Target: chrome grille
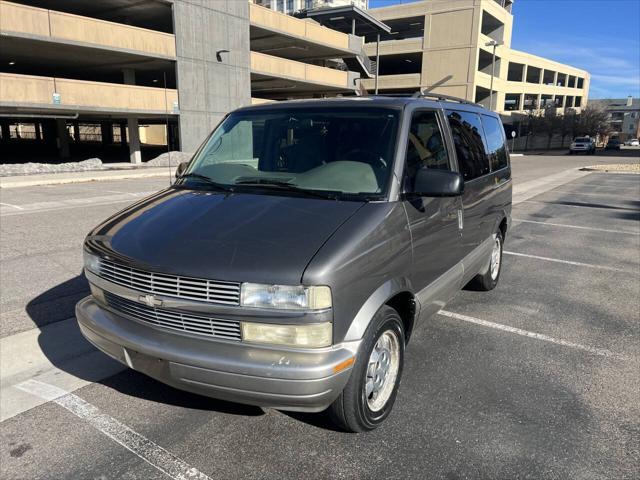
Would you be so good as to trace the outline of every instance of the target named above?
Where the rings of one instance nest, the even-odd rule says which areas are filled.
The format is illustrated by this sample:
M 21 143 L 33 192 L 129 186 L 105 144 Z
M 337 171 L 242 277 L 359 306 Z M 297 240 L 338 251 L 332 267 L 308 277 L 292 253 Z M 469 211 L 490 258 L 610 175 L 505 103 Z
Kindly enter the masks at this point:
M 131 288 L 142 292 L 184 299 L 230 305 L 239 305 L 240 283 L 224 282 L 150 272 L 118 264 L 109 260 L 100 259 L 99 276 L 113 283 Z
M 147 306 L 124 298 L 104 290 L 105 298 L 109 307 L 116 311 L 129 316 L 137 320 L 163 328 L 202 335 L 216 338 L 241 341 L 240 322 L 231 320 L 220 319 L 172 310 Z

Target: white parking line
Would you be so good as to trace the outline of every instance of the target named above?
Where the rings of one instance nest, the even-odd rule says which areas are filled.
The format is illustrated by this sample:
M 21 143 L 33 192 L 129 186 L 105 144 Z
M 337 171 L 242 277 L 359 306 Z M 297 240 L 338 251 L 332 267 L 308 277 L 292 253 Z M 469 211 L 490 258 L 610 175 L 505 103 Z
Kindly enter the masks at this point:
M 18 211 L 2 212 L 1 216 L 12 216 L 66 209 L 90 206 L 107 205 L 127 202 L 131 203 L 137 199 L 145 197 L 155 192 L 150 191 L 145 192 L 127 193 L 77 198 L 70 198 L 62 200 L 32 203 L 19 206 L 6 204 L 20 210 Z
M 616 186 L 616 191 L 607 193 L 603 192 L 597 193 L 586 193 L 577 191 L 565 190 L 551 190 L 546 193 L 559 193 L 571 195 L 582 196 L 606 197 L 617 196 L 620 194 L 619 190 Z
M 525 330 L 464 315 L 448 311 L 442 310 L 438 314 L 451 318 L 483 326 L 500 330 L 519 335 L 544 341 L 563 346 L 585 351 L 596 355 L 613 358 L 625 359 L 626 357 L 606 349 L 592 347 L 556 338 L 546 335 Z
M 598 265 L 580 262 L 564 260 L 560 259 L 541 256 L 508 251 L 503 251 L 503 254 L 523 257 L 558 263 L 597 269 L 629 273 L 634 273 L 627 270 L 621 269 L 614 267 Z
M 575 229 L 594 231 L 610 233 L 626 234 L 631 235 L 640 235 L 640 230 L 639 232 L 635 232 L 620 230 L 605 229 L 601 228 L 591 227 L 578 226 L 572 225 L 537 221 L 513 218 L 512 220 L 515 222 L 537 224 L 541 225 L 559 227 Z
M 0 206 L 1 205 L 7 206 L 18 210 L 23 210 L 23 207 L 22 207 L 15 205 L 7 203 L 4 203 L 0 202 Z
M 528 200 L 524 200 L 520 203 L 528 203 L 550 205 L 558 206 L 562 207 L 579 208 L 587 208 L 604 210 L 609 209 L 628 211 L 635 212 L 640 212 L 640 210 L 633 208 L 624 208 L 612 206 L 611 207 L 605 206 L 601 206 L 587 203 L 578 205 L 572 204 L 563 203 L 560 201 L 546 201 Z
M 66 409 L 78 417 L 86 421 L 92 426 L 154 467 L 175 480 L 185 480 L 190 479 L 211 480 L 210 478 L 171 453 L 110 416 L 101 412 L 98 408 L 82 399 L 76 395 L 49 384 L 31 379 L 15 386 L 16 388 L 49 401 L 52 401 Z

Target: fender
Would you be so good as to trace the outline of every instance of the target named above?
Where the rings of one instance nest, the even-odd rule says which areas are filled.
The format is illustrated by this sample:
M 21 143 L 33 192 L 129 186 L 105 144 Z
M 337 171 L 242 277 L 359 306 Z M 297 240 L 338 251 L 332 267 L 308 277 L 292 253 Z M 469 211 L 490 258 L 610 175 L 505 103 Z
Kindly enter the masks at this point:
M 388 280 L 374 291 L 364 303 L 354 318 L 345 336 L 344 341 L 352 341 L 362 339 L 366 330 L 377 311 L 393 297 L 397 294 L 403 292 L 409 292 L 413 294 L 416 301 L 416 318 L 419 318 L 420 306 L 409 279 L 405 277 L 399 277 Z

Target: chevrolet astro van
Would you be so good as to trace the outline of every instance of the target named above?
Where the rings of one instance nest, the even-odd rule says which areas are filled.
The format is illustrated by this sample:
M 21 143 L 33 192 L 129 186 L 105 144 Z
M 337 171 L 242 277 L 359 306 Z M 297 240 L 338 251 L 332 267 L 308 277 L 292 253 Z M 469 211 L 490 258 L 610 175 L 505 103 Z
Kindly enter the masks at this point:
M 339 427 L 356 432 L 374 429 L 390 414 L 400 384 L 405 354 L 412 333 L 470 282 L 479 290 L 493 290 L 500 277 L 503 244 L 510 221 L 512 197 L 510 162 L 499 115 L 463 100 L 417 95 L 413 97 L 363 97 L 279 102 L 242 108 L 228 114 L 188 162 L 177 167 L 175 184 L 126 208 L 92 230 L 84 243 L 85 271 L 92 293 L 76 305 L 77 318 L 83 335 L 101 351 L 136 370 L 176 388 L 224 400 L 284 410 L 319 412 L 327 409 Z

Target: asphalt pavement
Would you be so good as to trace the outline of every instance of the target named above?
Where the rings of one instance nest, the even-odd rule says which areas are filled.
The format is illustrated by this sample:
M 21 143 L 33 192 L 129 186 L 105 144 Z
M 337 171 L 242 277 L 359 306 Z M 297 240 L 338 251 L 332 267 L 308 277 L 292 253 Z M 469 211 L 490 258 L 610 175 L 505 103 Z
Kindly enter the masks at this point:
M 378 431 L 358 435 L 335 432 L 325 416 L 286 413 L 222 402 L 177 391 L 130 370 L 100 378 L 91 362 L 82 370 L 72 358 L 54 358 L 60 337 L 79 342 L 72 318 L 74 303 L 88 292 L 81 271 L 81 242 L 90 227 L 146 193 L 167 186 L 167 179 L 145 179 L 0 190 L 2 349 L 7 349 L 33 334 L 52 365 L 52 372 L 12 372 L 10 389 L 21 388 L 26 402 L 38 396 L 41 403 L 0 423 L 0 478 L 116 478 L 137 479 L 192 478 L 349 478 L 636 479 L 640 466 L 640 175 L 575 172 L 576 167 L 604 163 L 629 163 L 629 158 L 605 157 L 529 156 L 513 158 L 514 189 L 519 190 L 513 212 L 513 226 L 507 235 L 502 276 L 498 288 L 490 293 L 463 291 L 446 308 L 415 332 L 408 348 L 402 385 L 392 415 Z M 56 375 L 82 376 L 84 386 L 61 390 L 54 387 Z M 97 365 L 106 361 L 99 352 L 90 352 Z

